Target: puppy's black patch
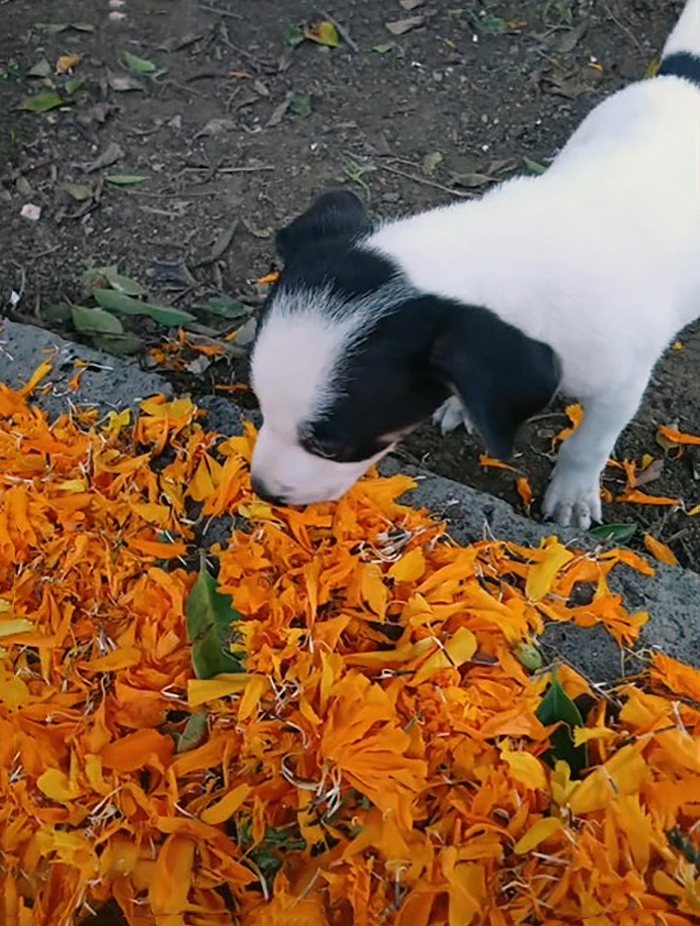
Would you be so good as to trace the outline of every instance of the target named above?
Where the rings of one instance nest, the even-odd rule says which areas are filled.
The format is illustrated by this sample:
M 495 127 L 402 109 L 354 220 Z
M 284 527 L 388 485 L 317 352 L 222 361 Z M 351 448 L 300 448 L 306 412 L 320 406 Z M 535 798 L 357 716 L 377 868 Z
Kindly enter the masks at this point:
M 546 406 L 557 390 L 561 376 L 560 362 L 549 345 L 529 337 L 519 329 L 505 322 L 487 308 L 451 303 L 447 324 L 435 343 L 430 360 L 455 390 L 491 454 L 502 459 L 510 457 L 517 432 L 523 423 Z
M 372 326 L 344 360 L 329 388 L 334 399 L 317 419 L 304 425 L 299 439 L 309 451 L 344 463 L 365 460 L 429 417 L 455 391 L 491 453 L 502 458 L 509 457 L 517 431 L 526 420 L 546 406 L 557 389 L 560 377 L 559 363 L 550 346 L 530 338 L 488 310 L 428 295 L 407 300 Z
M 305 290 L 324 287 L 342 298 L 362 296 L 373 291 L 389 280 L 397 271 L 390 261 L 352 246 L 369 234 L 371 227 L 363 204 L 355 194 L 347 190 L 337 190 L 321 195 L 308 210 L 278 232 L 276 242 L 277 251 L 286 263 L 279 285 L 291 289 L 302 286 Z
M 677 52 L 670 55 L 663 59 L 656 76 L 676 76 L 686 79 L 690 81 L 700 88 L 700 57 L 687 52 Z
M 354 462 L 367 459 L 430 416 L 450 395 L 450 387 L 431 364 L 430 353 L 441 325 L 442 313 L 434 310 L 430 297 L 413 299 L 402 304 L 372 325 L 343 359 L 328 389 L 334 398 L 316 418 L 301 428 L 300 438 L 302 445 L 311 452 L 341 462 Z

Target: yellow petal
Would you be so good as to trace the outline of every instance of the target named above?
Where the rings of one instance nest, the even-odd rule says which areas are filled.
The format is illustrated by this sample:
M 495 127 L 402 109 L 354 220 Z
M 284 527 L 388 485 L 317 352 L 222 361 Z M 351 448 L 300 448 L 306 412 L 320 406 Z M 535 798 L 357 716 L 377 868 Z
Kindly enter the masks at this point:
M 82 793 L 82 789 L 75 783 L 71 783 L 68 776 L 60 770 L 52 767 L 42 774 L 37 780 L 37 786 L 46 796 L 55 801 L 62 803 L 75 799 Z
M 253 786 L 246 784 L 241 784 L 228 793 L 226 796 L 216 803 L 206 808 L 200 815 L 202 822 L 212 825 L 216 825 L 224 822 L 230 818 L 244 803 L 252 792 Z
M 189 707 L 196 707 L 206 702 L 244 692 L 248 683 L 252 676 L 244 673 L 239 674 L 223 674 L 211 679 L 192 679 L 188 680 L 187 694 Z
M 11 636 L 9 635 L 20 634 L 33 630 L 35 627 L 34 623 L 28 620 L 17 618 L 18 619 L 0 620 L 0 637 Z
M 238 715 L 238 721 L 248 719 L 257 711 L 261 698 L 269 686 L 268 680 L 263 676 L 251 676 L 245 689 L 240 705 Z
M 597 726 L 592 728 L 580 727 L 574 727 L 573 734 L 574 745 L 578 747 L 592 740 L 610 738 L 616 735 L 614 731 L 607 727 L 603 726 Z
M 535 602 L 540 600 L 549 593 L 561 568 L 573 559 L 574 554 L 563 546 L 556 538 L 550 537 L 545 541 L 544 548 L 548 553 L 542 560 L 531 567 L 526 580 L 526 595 L 529 600 Z
M 540 761 L 530 753 L 503 750 L 500 755 L 509 766 L 512 778 L 529 788 L 534 789 L 547 790 L 548 786 L 546 774 Z
M 563 823 L 558 817 L 547 817 L 539 820 L 528 829 L 514 847 L 514 852 L 518 854 L 525 854 L 531 851 L 543 842 L 550 838 L 555 834 L 563 829 Z
M 410 681 L 411 686 L 420 685 L 434 674 L 444 669 L 451 668 L 457 668 L 473 656 L 477 648 L 477 642 L 475 636 L 468 628 L 463 627 L 458 629 L 449 641 L 428 658 Z
M 421 578 L 425 571 L 425 557 L 421 548 L 417 547 L 407 553 L 390 568 L 388 572 L 388 576 L 398 582 L 414 582 Z

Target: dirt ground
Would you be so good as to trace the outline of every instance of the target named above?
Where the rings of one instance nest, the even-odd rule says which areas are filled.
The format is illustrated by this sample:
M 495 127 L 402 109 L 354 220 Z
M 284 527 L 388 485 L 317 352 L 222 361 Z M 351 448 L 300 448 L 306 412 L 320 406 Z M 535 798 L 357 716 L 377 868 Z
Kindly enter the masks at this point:
M 545 167 L 584 115 L 605 95 L 643 75 L 658 53 L 682 3 L 671 0 L 339 0 L 325 10 L 294 0 L 0 0 L 0 15 L 9 27 L 0 38 L 0 209 L 0 301 L 10 317 L 70 332 L 65 303 L 87 301 L 82 276 L 87 268 L 112 264 L 147 286 L 150 300 L 201 313 L 195 335 L 226 346 L 223 335 L 243 322 L 246 341 L 265 290 L 253 282 L 274 267 L 273 231 L 304 208 L 317 193 L 343 182 L 359 192 L 375 217 L 403 214 L 482 192 L 499 179 Z M 640 461 L 645 453 L 664 463 L 658 479 L 643 487 L 648 494 L 682 499 L 688 511 L 700 501 L 700 464 L 662 449 L 655 440 L 659 423 L 700 434 L 700 330 L 687 331 L 659 365 L 642 410 L 620 439 L 615 456 Z M 478 442 L 461 433 L 442 438 L 427 424 L 402 448 L 406 458 L 524 506 L 515 488 L 516 474 L 528 475 L 534 492 L 534 518 L 551 468 L 551 437 L 565 425 L 564 399 L 524 430 L 515 461 L 519 473 L 480 467 Z M 634 546 L 649 532 L 669 545 L 682 564 L 700 571 L 700 521 L 668 506 L 606 504 L 605 521 L 637 523 Z M 217 383 L 245 383 L 245 362 L 234 355 L 174 375 L 179 389 L 199 396 L 216 391 Z M 303 38 L 302 26 L 330 19 L 340 26 L 341 43 L 333 49 Z M 126 324 L 150 349 L 168 333 L 149 318 L 130 318 Z M 222 294 L 236 299 L 233 322 L 195 307 Z M 54 91 L 67 104 L 38 114 L 21 109 L 28 99 Z M 150 72 L 134 74 L 125 66 L 125 54 L 150 62 Z M 625 485 L 619 470 L 608 469 L 604 484 L 615 494 Z M 82 59 L 66 74 L 54 73 L 60 55 Z M 115 185 L 113 176 L 146 177 L 139 184 Z M 419 17 L 407 32 L 386 27 Z M 27 217 L 27 206 L 40 207 L 39 218 Z

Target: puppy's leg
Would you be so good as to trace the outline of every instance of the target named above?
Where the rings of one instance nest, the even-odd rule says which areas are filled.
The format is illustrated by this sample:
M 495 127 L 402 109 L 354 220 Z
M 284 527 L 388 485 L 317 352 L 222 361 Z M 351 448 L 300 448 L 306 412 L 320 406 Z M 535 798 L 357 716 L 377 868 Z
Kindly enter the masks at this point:
M 564 526 L 571 524 L 587 530 L 593 520 L 601 522 L 600 475 L 614 447 L 619 434 L 638 408 L 646 383 L 641 386 L 612 389 L 604 400 L 600 398 L 583 403 L 584 409 L 583 420 L 578 430 L 564 442 L 559 452 L 558 457 L 544 501 L 544 513 Z
M 461 401 L 457 396 L 450 396 L 434 413 L 432 417 L 433 423 L 439 427 L 443 435 L 463 425 L 469 434 L 473 434 L 475 430 L 466 410 Z

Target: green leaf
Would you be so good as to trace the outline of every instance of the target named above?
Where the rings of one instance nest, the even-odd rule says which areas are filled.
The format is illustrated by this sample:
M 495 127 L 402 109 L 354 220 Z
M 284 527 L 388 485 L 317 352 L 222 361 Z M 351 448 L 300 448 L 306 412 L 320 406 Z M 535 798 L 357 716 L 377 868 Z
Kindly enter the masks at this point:
M 195 307 L 213 314 L 229 319 L 238 319 L 249 314 L 248 308 L 236 300 L 226 295 L 212 297 L 206 302 Z
M 68 29 L 70 25 L 67 23 L 36 23 L 34 27 L 50 35 L 56 35 Z
M 123 293 L 110 289 L 97 289 L 94 294 L 101 307 L 109 311 L 132 315 L 143 315 L 151 317 L 160 324 L 167 326 L 175 326 L 187 323 L 194 320 L 194 316 L 188 312 L 173 307 L 153 305 L 131 297 Z
M 241 661 L 229 651 L 228 643 L 232 632 L 232 625 L 242 617 L 234 608 L 231 597 L 218 591 L 217 581 L 208 573 L 204 551 L 201 551 L 200 571 L 186 602 L 186 625 L 188 638 L 192 645 L 192 665 L 197 678 L 210 678 L 222 673 L 235 673 L 245 671 Z
M 99 349 L 116 356 L 129 356 L 140 352 L 144 347 L 143 341 L 136 335 L 130 332 L 125 332 L 121 334 L 95 334 L 92 338 L 94 345 Z
M 154 63 L 146 59 L 141 58 L 135 55 L 125 52 L 123 56 L 123 61 L 128 70 L 135 74 L 147 74 L 155 72 L 158 66 Z
M 618 543 L 625 543 L 634 535 L 638 528 L 638 525 L 633 523 L 611 523 L 607 524 L 603 524 L 589 530 L 590 535 L 601 542 L 612 541 Z
M 543 659 L 541 653 L 535 645 L 530 643 L 522 642 L 515 649 L 516 658 L 521 662 L 521 664 L 531 671 L 535 672 L 540 670 L 543 665 Z
M 149 177 L 138 175 L 113 175 L 104 177 L 107 182 L 117 186 L 127 186 L 139 184 L 146 181 Z
M 572 729 L 583 725 L 583 719 L 577 706 L 567 694 L 559 681 L 555 670 L 553 674 L 552 683 L 535 714 L 543 725 L 548 726 L 557 723 L 561 724 L 550 735 L 551 749 L 542 757 L 553 765 L 556 760 L 565 760 L 569 765 L 573 774 L 576 778 L 588 764 L 588 752 L 585 744 L 578 747 L 574 745 Z
M 523 159 L 525 165 L 530 172 L 536 175 L 540 175 L 546 172 L 547 166 L 540 163 L 525 156 Z
M 136 280 L 119 274 L 116 265 L 92 268 L 85 272 L 83 276 L 90 286 L 107 285 L 116 290 L 129 296 L 138 296 L 143 295 L 144 289 Z
M 290 103 L 290 109 L 298 118 L 306 118 L 311 114 L 312 110 L 311 100 L 308 94 L 295 94 Z
M 395 43 L 392 42 L 375 45 L 370 50 L 379 54 L 385 54 L 392 50 L 395 46 Z
M 289 25 L 284 31 L 283 40 L 286 45 L 291 48 L 295 48 L 304 42 L 305 38 L 303 30 L 299 25 Z
M 71 314 L 74 327 L 79 331 L 87 333 L 120 334 L 124 331 L 121 322 L 116 317 L 98 308 L 89 308 L 77 305 L 71 305 Z
M 38 77 L 43 78 L 50 77 L 53 72 L 51 65 L 46 58 L 42 58 L 27 72 L 27 76 L 32 77 Z
M 64 88 L 67 94 L 72 95 L 74 94 L 85 86 L 86 82 L 85 77 L 73 77 L 67 79 L 65 83 Z
M 69 303 L 61 302 L 62 303 L 53 304 L 41 309 L 41 317 L 47 321 L 57 323 L 64 323 L 70 321 L 72 317 L 71 311 L 72 307 Z
M 502 34 L 508 31 L 508 22 L 501 18 L 487 15 L 478 20 L 479 31 L 486 34 Z
M 176 753 L 180 754 L 195 748 L 202 744 L 206 737 L 208 726 L 208 716 L 206 712 L 203 711 L 192 714 L 187 721 L 184 730 L 177 738 Z
M 29 112 L 40 113 L 46 112 L 64 105 L 65 101 L 54 92 L 48 92 L 26 99 L 21 109 Z

